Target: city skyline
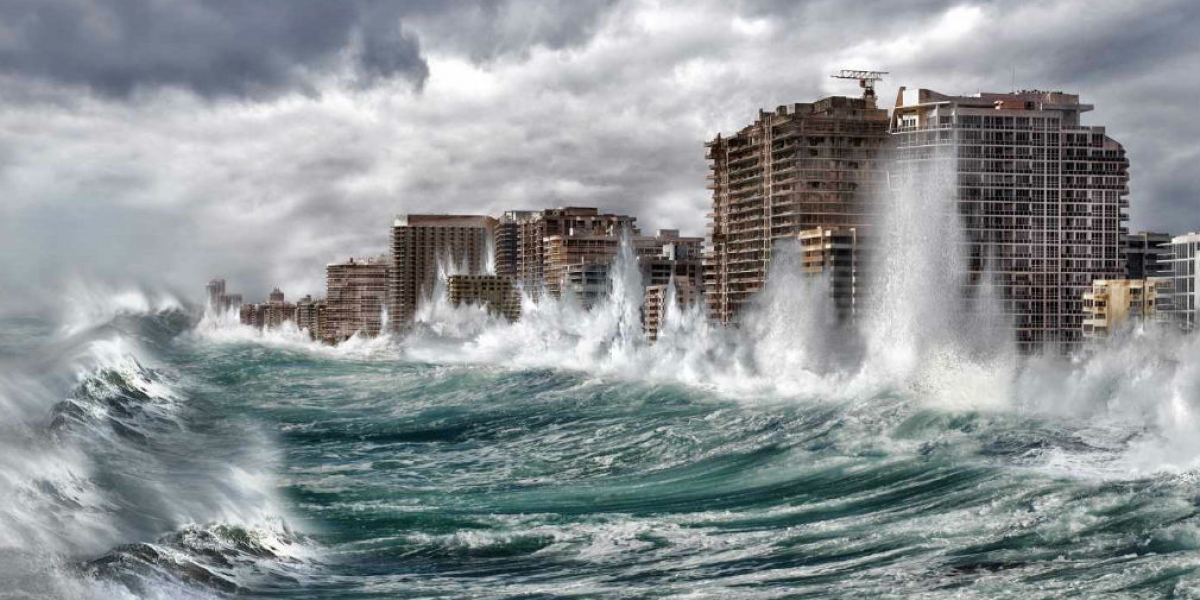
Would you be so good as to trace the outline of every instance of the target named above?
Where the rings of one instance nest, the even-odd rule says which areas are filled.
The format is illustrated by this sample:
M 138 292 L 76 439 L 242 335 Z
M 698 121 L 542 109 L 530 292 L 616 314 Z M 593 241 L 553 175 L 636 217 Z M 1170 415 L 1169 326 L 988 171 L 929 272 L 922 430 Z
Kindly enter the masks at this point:
M 1084 122 L 1103 125 L 1126 146 L 1132 165 L 1130 230 L 1173 231 L 1171 225 L 1192 222 L 1200 204 L 1200 186 L 1190 168 L 1200 146 L 1190 119 L 1200 84 L 1180 75 L 1196 67 L 1196 41 L 1185 26 L 1198 18 L 1194 3 L 1160 2 L 1134 6 L 1063 2 L 1047 5 L 1019 2 L 958 3 L 745 5 L 547 4 L 498 3 L 486 6 L 350 3 L 321 11 L 303 4 L 267 28 L 280 6 L 269 2 L 256 11 L 205 8 L 186 2 L 144 16 L 154 22 L 176 22 L 198 36 L 195 57 L 171 51 L 170 38 L 138 32 L 135 3 L 107 5 L 17 2 L 1 8 L 4 22 L 39 22 L 0 47 L 0 75 L 6 82 L 0 127 L 7 150 L 0 159 L 0 252 L 19 258 L 0 265 L 0 287 L 23 292 L 0 311 L 38 310 L 74 279 L 185 290 L 220 272 L 248 292 L 278 285 L 292 297 L 322 289 L 320 265 L 349 256 L 368 255 L 386 246 L 386 230 L 372 226 L 403 212 L 463 212 L 498 215 L 503 209 L 587 205 L 636 216 L 646 231 L 672 226 L 697 236 L 708 204 L 702 144 L 715 135 L 735 132 L 759 110 L 834 95 L 855 96 L 855 85 L 827 77 L 841 68 L 875 68 L 891 72 L 878 87 L 881 106 L 889 106 L 899 85 L 959 93 L 1041 87 L 1079 94 L 1098 107 Z M 298 42 L 283 34 L 319 21 L 325 34 Z M 206 64 L 246 59 L 245 70 L 206 71 Z

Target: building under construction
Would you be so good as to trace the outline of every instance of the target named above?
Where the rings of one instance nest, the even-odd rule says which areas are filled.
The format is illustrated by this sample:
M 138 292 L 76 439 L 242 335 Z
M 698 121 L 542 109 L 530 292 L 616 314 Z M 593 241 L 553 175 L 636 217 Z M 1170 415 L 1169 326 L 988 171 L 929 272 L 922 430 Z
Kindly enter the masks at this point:
M 924 89 L 900 89 L 893 113 L 892 127 L 898 178 L 941 171 L 951 173 L 959 218 L 963 225 L 970 282 L 977 283 L 989 270 L 1001 287 L 1004 311 L 1016 329 L 1018 347 L 1025 352 L 1038 352 L 1049 343 L 1071 352 L 1082 339 L 1083 294 L 1091 289 L 1092 281 L 1124 279 L 1126 271 L 1123 242 L 1129 164 L 1122 145 L 1107 136 L 1103 127 L 1081 125 L 1080 117 L 1093 106 L 1080 103 L 1078 95 L 1034 90 L 1014 93 L 983 93 L 973 96 L 951 96 Z
M 496 220 L 490 217 L 474 215 L 402 215 L 394 221 L 392 229 L 392 248 L 388 290 L 388 304 L 389 324 L 394 331 L 402 331 L 412 324 L 419 304 L 431 294 L 441 271 L 442 275 L 483 273 L 489 261 Z
M 887 111 L 877 108 L 871 84 L 879 74 L 866 72 L 852 76 L 861 79 L 866 90 L 862 98 L 830 97 L 815 102 L 780 106 L 773 112 L 760 111 L 757 121 L 731 136 L 718 136 L 707 144 L 712 198 L 705 253 L 704 288 L 710 319 L 723 324 L 737 323 L 750 298 L 764 285 L 775 244 L 784 240 L 794 240 L 801 231 L 814 228 L 855 228 L 862 237 L 878 217 L 887 179 L 885 157 L 889 142 Z
M 865 294 L 865 267 L 856 228 L 819 227 L 802 231 L 798 236 L 800 244 L 802 268 L 806 275 L 824 277 L 828 285 L 830 294 L 839 322 L 852 322 L 858 317 Z

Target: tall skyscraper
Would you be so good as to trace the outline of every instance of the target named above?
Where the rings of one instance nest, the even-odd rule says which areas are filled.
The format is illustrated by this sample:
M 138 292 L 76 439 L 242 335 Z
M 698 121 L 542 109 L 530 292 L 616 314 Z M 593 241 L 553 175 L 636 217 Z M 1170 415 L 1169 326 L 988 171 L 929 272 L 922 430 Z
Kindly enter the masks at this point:
M 486 216 L 468 215 L 402 215 L 394 221 L 392 229 L 391 265 L 389 274 L 388 303 L 389 322 L 393 330 L 402 331 L 412 324 L 418 304 L 431 292 L 439 274 L 439 265 L 450 272 L 444 274 L 481 274 L 489 262 L 489 253 L 496 220 Z
M 536 213 L 532 211 L 514 211 L 505 211 L 497 222 L 494 235 L 495 269 L 495 275 L 517 279 L 520 274 L 521 226 Z
M 1081 125 L 1081 115 L 1093 108 L 1074 95 L 1057 92 L 982 93 L 974 96 L 950 96 L 927 90 L 900 90 L 893 113 L 892 130 L 898 170 L 934 164 L 957 175 L 953 191 L 963 227 L 971 281 L 978 281 L 987 268 L 992 270 L 1002 290 L 1004 310 L 1016 328 L 1018 346 L 1025 351 L 1038 351 L 1047 343 L 1059 343 L 1064 351 L 1074 349 L 1082 338 L 1083 295 L 1095 281 L 1125 278 L 1122 238 L 1127 206 L 1128 163 L 1123 146 L 1106 135 L 1104 127 Z
M 381 332 L 383 311 L 387 304 L 388 278 L 388 260 L 386 256 L 359 259 L 351 258 L 347 261 L 327 265 L 326 326 L 322 334 L 325 338 L 335 342 L 347 339 L 356 333 L 373 337 Z
M 703 283 L 711 319 L 725 324 L 738 322 L 745 305 L 764 284 L 775 244 L 783 240 L 794 240 L 801 231 L 817 227 L 856 228 L 863 237 L 877 218 L 887 175 L 884 159 L 888 144 L 888 111 L 877 108 L 873 94 L 861 98 L 831 97 L 812 103 L 779 106 L 775 112 L 760 111 L 758 120 L 730 137 L 718 136 L 707 144 L 712 195 Z

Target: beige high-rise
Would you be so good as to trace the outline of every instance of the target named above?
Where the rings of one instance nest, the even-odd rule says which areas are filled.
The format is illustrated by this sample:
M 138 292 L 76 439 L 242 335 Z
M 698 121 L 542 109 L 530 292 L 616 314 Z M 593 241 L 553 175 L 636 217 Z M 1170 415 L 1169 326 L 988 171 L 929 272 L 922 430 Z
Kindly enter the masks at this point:
M 336 342 L 347 339 L 357 333 L 368 336 L 378 335 L 382 328 L 383 310 L 387 303 L 389 260 L 385 256 L 358 259 L 352 258 L 344 262 L 327 265 L 326 326 L 322 333 L 323 338 Z
M 877 108 L 873 98 L 829 97 L 816 102 L 777 107 L 775 112 L 760 111 L 758 120 L 730 137 L 719 136 L 707 144 L 712 194 L 704 272 L 704 285 L 710 318 L 722 324 L 737 323 L 749 299 L 764 285 L 775 243 L 794 239 L 803 230 L 818 227 L 856 227 L 861 237 L 876 220 L 886 180 L 884 157 L 888 143 L 888 112 Z
M 402 331 L 411 326 L 419 303 L 431 293 L 439 275 L 439 264 L 447 271 L 444 275 L 459 274 L 482 274 L 489 261 L 495 218 L 475 215 L 404 215 L 396 218 L 392 228 L 392 249 L 388 291 L 389 322 L 393 330 Z

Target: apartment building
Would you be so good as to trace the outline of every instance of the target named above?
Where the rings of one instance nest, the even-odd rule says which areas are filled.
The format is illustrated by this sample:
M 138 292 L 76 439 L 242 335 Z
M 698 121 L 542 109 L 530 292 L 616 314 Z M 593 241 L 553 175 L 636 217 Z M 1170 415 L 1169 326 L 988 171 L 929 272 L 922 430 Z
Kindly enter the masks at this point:
M 982 93 L 972 96 L 951 96 L 924 89 L 900 90 L 892 116 L 892 134 L 899 175 L 934 166 L 955 174 L 954 191 L 963 225 L 970 282 L 978 282 L 989 267 L 1000 282 L 1004 309 L 1015 325 L 1018 345 L 1025 352 L 1035 352 L 1056 343 L 1062 351 L 1074 350 L 1082 339 L 1083 295 L 1095 280 L 1122 279 L 1126 270 L 1123 242 L 1129 164 L 1122 145 L 1106 135 L 1104 127 L 1082 125 L 1080 116 L 1094 107 L 1079 102 L 1078 95 L 1034 90 L 1014 93 Z
M 439 274 L 439 265 L 450 274 L 482 274 L 489 261 L 496 220 L 486 216 L 470 215 L 402 215 L 394 221 L 392 228 L 388 294 L 389 323 L 393 330 L 402 331 L 412 324 L 418 304 L 431 292 Z
M 551 266 L 551 255 L 557 252 L 561 263 L 563 255 L 578 251 L 585 254 L 606 243 L 598 237 L 616 241 L 626 230 L 631 235 L 637 235 L 636 219 L 632 216 L 604 213 L 593 207 L 567 207 L 541 210 L 530 213 L 523 212 L 515 215 L 518 248 L 516 254 L 516 276 L 526 291 L 535 294 L 548 286 L 557 292 L 562 271 L 547 273 Z M 565 238 L 582 238 L 576 242 Z
M 1170 252 L 1168 247 L 1171 241 L 1171 235 L 1166 233 L 1143 232 L 1127 234 L 1124 239 L 1124 250 L 1126 265 L 1126 278 L 1131 280 L 1165 276 L 1170 272 L 1169 265 L 1163 261 L 1163 255 Z
M 345 340 L 357 333 L 366 336 L 376 336 L 382 331 L 384 309 L 387 304 L 389 261 L 387 255 L 367 258 L 350 258 L 343 262 L 328 264 L 326 270 L 326 326 L 320 330 L 323 338 L 333 342 Z
M 1091 288 L 1083 294 L 1082 299 L 1084 314 L 1081 327 L 1082 337 L 1086 340 L 1104 339 L 1127 323 L 1134 322 L 1150 323 L 1157 320 L 1158 314 L 1156 307 L 1158 287 L 1156 283 L 1159 279 L 1141 280 L 1098 280 L 1093 282 Z
M 521 274 L 521 226 L 535 215 L 535 211 L 520 211 L 515 210 L 504 212 L 497 222 L 494 233 L 495 275 L 517 279 Z
M 782 240 L 793 240 L 801 231 L 817 227 L 855 228 L 864 236 L 879 215 L 887 180 L 885 157 L 889 142 L 889 117 L 887 111 L 877 108 L 873 94 L 862 98 L 830 97 L 815 102 L 780 106 L 773 112 L 760 111 L 757 121 L 728 137 L 720 135 L 707 144 L 712 196 L 704 263 L 704 288 L 710 318 L 721 324 L 737 323 L 744 307 L 764 284 L 775 245 Z
M 685 279 L 674 280 L 674 296 L 669 293 L 672 287 L 670 283 L 648 285 L 645 290 L 644 317 L 644 328 L 649 341 L 656 342 L 665 323 L 665 318 L 672 300 L 677 310 L 687 310 L 696 304 L 702 301 L 702 288 L 698 279 Z
M 318 340 L 326 340 L 327 322 L 327 306 L 324 300 L 314 300 L 310 294 L 296 302 L 296 324 L 302 331 L 306 331 L 311 339 Z
M 495 275 L 454 275 L 448 278 L 448 293 L 451 304 L 455 306 L 466 305 L 484 306 L 491 314 L 503 317 L 510 321 L 518 319 L 521 313 L 521 297 L 514 280 L 510 277 Z
M 1186 234 L 1172 238 L 1168 247 L 1169 251 L 1160 258 L 1168 265 L 1168 272 L 1163 275 L 1169 279 L 1168 289 L 1159 309 L 1167 315 L 1169 319 L 1185 330 L 1192 331 L 1197 329 L 1200 298 L 1200 233 L 1191 232 Z
M 805 275 L 825 277 L 829 287 L 829 293 L 840 322 L 851 322 L 856 319 L 865 295 L 864 265 L 856 228 L 818 227 L 802 231 L 798 235 L 801 251 L 801 263 Z

